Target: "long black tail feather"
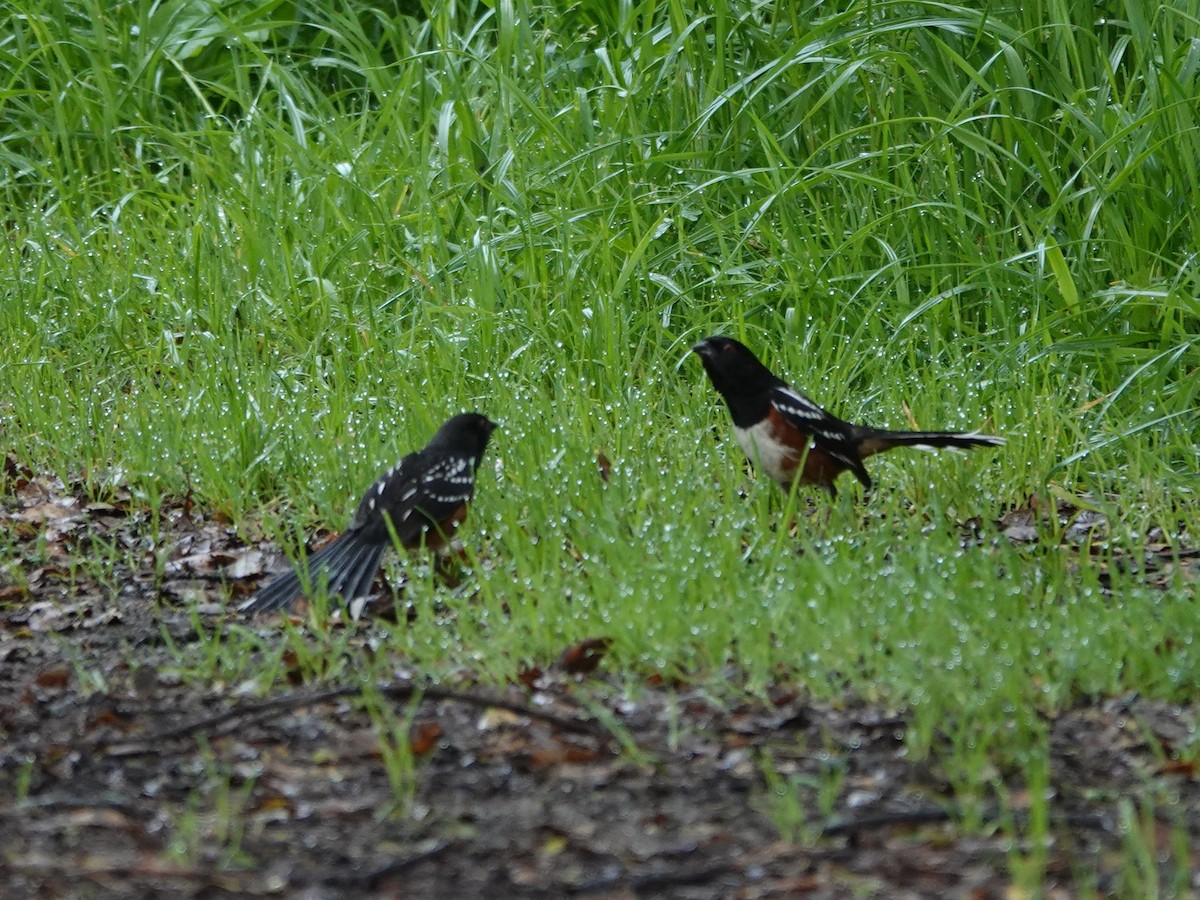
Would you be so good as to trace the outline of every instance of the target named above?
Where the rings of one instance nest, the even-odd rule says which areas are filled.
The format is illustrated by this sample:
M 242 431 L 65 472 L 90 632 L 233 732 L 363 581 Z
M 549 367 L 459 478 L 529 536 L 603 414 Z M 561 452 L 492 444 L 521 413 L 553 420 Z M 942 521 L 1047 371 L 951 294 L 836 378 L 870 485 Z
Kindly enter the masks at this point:
M 347 604 L 358 598 L 368 594 L 378 571 L 385 544 L 361 545 L 358 555 L 345 570 L 348 574 L 343 584 L 337 592 Z
M 328 596 L 339 595 L 346 604 L 368 592 L 376 576 L 386 544 L 363 541 L 358 535 L 344 535 L 312 555 L 296 569 L 278 575 L 238 607 L 240 612 L 256 614 L 288 608 L 306 589 L 315 591 L 324 579 Z M 307 582 L 301 579 L 300 569 L 307 569 Z
M 905 446 L 926 449 L 968 449 L 984 446 L 1002 446 L 1007 442 L 1003 437 L 975 432 L 896 431 L 877 429 L 869 429 L 864 442 L 874 452 L 884 449 Z

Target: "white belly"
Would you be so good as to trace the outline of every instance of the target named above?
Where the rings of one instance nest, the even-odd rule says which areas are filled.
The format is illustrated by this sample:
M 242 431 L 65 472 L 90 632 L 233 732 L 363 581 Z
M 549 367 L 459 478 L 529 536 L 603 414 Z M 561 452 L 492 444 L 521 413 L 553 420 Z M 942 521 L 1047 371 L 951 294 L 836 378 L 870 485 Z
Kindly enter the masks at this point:
M 735 435 L 737 442 L 751 462 L 777 482 L 784 484 L 790 484 L 798 456 L 797 452 L 783 444 L 772 439 L 770 420 L 765 418 L 750 428 L 735 428 Z

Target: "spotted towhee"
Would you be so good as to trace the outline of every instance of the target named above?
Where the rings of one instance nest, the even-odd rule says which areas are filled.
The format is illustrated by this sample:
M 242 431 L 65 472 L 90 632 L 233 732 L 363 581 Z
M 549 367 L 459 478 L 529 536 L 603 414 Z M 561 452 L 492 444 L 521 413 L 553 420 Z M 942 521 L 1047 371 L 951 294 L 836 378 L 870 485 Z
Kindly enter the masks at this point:
M 405 550 L 423 546 L 436 551 L 446 544 L 465 516 L 474 492 L 474 476 L 496 424 L 481 414 L 463 412 L 444 423 L 425 448 L 409 454 L 385 472 L 368 488 L 347 528 L 338 538 L 297 565 L 295 570 L 277 576 L 239 607 L 242 612 L 257 613 L 288 608 L 299 595 L 313 593 L 323 582 L 328 595 L 339 595 L 348 604 L 369 593 L 385 549 L 392 543 L 393 536 Z
M 942 448 L 964 449 L 1005 444 L 1004 438 L 977 433 L 889 431 L 841 421 L 772 373 L 742 343 L 724 336 L 712 336 L 693 346 L 714 386 L 723 397 L 734 421 L 736 440 L 750 460 L 787 490 L 795 483 L 819 485 L 836 497 L 834 480 L 847 469 L 869 490 L 873 484 L 863 464 L 865 458 L 897 447 Z

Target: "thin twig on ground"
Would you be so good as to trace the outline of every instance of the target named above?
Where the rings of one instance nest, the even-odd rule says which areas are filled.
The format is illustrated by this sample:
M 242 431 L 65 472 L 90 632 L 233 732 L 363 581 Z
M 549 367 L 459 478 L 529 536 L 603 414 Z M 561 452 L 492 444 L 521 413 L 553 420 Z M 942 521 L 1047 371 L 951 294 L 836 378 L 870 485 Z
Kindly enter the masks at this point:
M 164 744 L 200 734 L 211 737 L 223 735 L 234 725 L 242 726 L 248 722 L 263 722 L 298 709 L 358 695 L 364 688 L 360 685 L 335 687 L 315 692 L 296 692 L 250 703 L 239 704 L 215 714 L 132 741 L 102 740 L 92 743 L 89 748 L 102 750 L 112 757 L 123 758 L 160 754 L 164 752 Z M 494 708 L 546 723 L 560 730 L 587 735 L 608 744 L 613 738 L 596 720 L 569 718 L 501 697 L 432 686 L 424 686 L 405 681 L 396 681 L 376 685 L 378 692 L 391 700 L 407 700 L 417 695 L 424 701 L 460 703 L 482 709 Z

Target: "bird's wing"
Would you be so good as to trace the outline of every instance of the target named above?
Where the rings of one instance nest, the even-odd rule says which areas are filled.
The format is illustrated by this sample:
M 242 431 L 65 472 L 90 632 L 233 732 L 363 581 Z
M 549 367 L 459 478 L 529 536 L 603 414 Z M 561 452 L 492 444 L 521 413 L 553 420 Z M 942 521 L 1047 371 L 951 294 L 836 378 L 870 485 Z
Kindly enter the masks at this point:
M 388 528 L 384 518 L 385 512 L 400 542 L 405 545 L 415 544 L 431 523 L 438 525 L 458 512 L 473 497 L 475 459 L 460 454 L 420 451 L 409 455 L 383 473 L 371 486 L 363 497 L 347 530 L 360 530 L 381 541 L 388 539 Z
M 789 423 L 809 436 L 815 445 L 830 456 L 843 463 L 857 474 L 866 475 L 858 450 L 859 439 L 855 426 L 832 415 L 808 397 L 788 386 L 778 386 L 771 391 L 771 406 Z

